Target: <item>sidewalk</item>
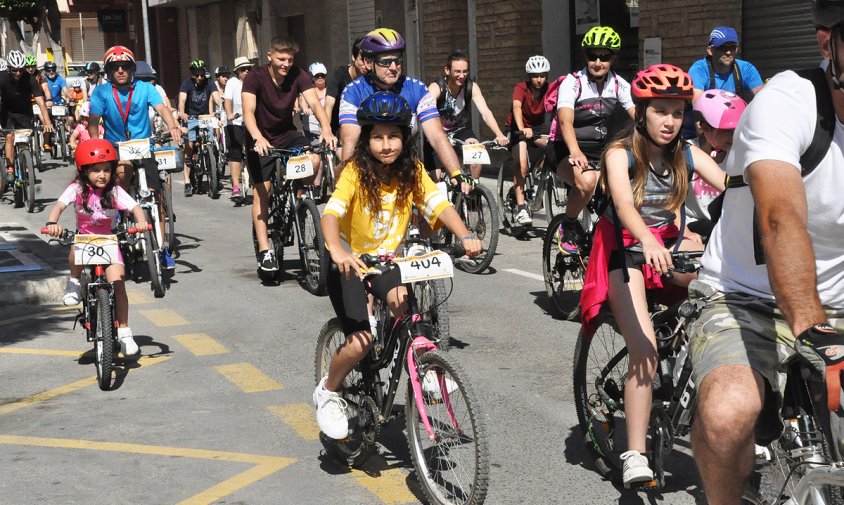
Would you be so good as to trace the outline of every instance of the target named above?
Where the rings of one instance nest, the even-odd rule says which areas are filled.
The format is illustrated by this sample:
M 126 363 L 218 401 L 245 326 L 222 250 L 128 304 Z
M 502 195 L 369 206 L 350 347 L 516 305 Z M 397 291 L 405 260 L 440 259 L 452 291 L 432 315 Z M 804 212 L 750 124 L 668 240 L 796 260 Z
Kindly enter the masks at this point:
M 48 244 L 24 226 L 16 222 L 2 222 L 0 226 L 0 305 L 21 304 L 49 304 L 61 302 L 68 274 L 68 248 L 54 244 Z

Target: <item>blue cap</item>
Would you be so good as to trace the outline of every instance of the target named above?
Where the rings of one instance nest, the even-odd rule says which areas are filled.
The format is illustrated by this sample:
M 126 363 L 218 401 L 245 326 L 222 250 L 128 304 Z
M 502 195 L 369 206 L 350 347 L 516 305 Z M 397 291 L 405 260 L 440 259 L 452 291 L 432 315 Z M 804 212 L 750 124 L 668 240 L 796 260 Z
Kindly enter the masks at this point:
M 734 28 L 725 26 L 719 26 L 714 28 L 710 34 L 710 39 L 709 44 L 716 47 L 731 43 L 738 45 L 739 39 L 736 31 Z

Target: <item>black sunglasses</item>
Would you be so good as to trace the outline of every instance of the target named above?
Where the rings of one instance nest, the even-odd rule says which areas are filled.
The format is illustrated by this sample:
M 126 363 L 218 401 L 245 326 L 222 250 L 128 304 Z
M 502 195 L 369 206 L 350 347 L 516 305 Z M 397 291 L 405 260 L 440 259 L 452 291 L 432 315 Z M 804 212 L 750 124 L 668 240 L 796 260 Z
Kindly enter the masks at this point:
M 397 66 L 401 66 L 403 63 L 403 57 L 393 57 L 391 58 L 387 57 L 382 58 L 378 58 L 374 59 L 375 64 L 381 67 L 390 67 L 394 62 Z
M 721 52 L 731 52 L 735 53 L 737 51 L 738 47 L 737 45 L 731 44 L 725 44 L 720 46 L 716 46 L 716 49 Z
M 598 53 L 589 51 L 585 53 L 588 61 L 594 61 L 598 60 L 604 62 L 608 62 L 612 59 L 613 55 L 612 53 Z
M 20 73 L 24 71 L 24 69 L 22 68 L 8 67 L 9 72 L 12 73 Z
M 326 75 L 324 74 L 317 74 L 313 76 L 315 77 L 313 78 L 318 79 L 325 79 L 326 77 Z
M 134 69 L 134 64 L 129 62 L 113 62 L 110 64 L 114 72 L 118 69 L 121 69 L 128 72 Z

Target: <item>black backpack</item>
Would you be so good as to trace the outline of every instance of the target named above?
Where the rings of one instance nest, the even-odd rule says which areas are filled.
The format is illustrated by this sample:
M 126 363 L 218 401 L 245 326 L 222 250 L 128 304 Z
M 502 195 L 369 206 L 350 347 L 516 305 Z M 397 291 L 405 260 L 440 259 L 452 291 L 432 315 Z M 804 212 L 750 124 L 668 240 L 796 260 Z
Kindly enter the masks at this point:
M 796 71 L 799 76 L 808 80 L 812 83 L 815 89 L 817 117 L 815 130 L 811 143 L 800 157 L 801 177 L 805 178 L 814 170 L 827 154 L 833 139 L 836 120 L 835 112 L 824 71 L 821 67 Z M 714 200 L 708 207 L 713 224 L 717 222 L 721 214 L 724 196 L 727 189 L 748 186 L 741 175 L 728 177 L 725 191 Z M 754 257 L 757 265 L 765 264 L 764 251 L 762 247 L 758 223 L 758 216 L 754 207 L 753 224 Z

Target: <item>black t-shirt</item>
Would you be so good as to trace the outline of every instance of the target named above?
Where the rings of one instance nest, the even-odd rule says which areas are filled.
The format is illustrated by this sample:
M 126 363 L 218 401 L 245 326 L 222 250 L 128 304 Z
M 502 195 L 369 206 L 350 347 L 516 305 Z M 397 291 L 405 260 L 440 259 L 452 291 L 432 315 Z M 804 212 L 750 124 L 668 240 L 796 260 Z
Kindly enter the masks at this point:
M 9 73 L 0 74 L 0 108 L 5 113 L 9 112 L 31 116 L 33 115 L 32 108 L 32 97 L 43 97 L 44 95 L 42 88 L 34 77 L 23 71 L 19 80 L 15 81 Z
M 199 115 L 204 115 L 209 114 L 209 102 L 211 95 L 217 88 L 214 82 L 207 80 L 201 88 L 197 88 L 191 79 L 185 79 L 182 83 L 179 91 L 187 94 L 185 106 L 185 113 L 190 116 Z
M 270 74 L 269 64 L 255 68 L 247 74 L 243 82 L 242 93 L 249 93 L 255 95 L 256 99 L 255 118 L 259 131 L 271 145 L 276 146 L 284 145 L 292 132 L 296 132 L 296 128 L 293 122 L 292 114 L 295 100 L 303 92 L 314 87 L 313 82 L 307 72 L 296 66 L 291 67 L 288 73 L 277 86 Z
M 343 65 L 335 69 L 332 73 L 327 82 L 327 96 L 332 96 L 335 100 L 331 117 L 331 127 L 334 132 L 339 131 L 339 118 L 340 98 L 345 87 L 354 80 L 349 74 L 349 65 Z

